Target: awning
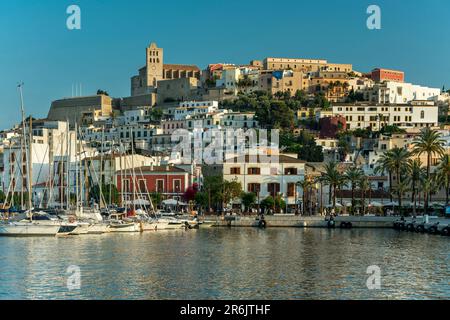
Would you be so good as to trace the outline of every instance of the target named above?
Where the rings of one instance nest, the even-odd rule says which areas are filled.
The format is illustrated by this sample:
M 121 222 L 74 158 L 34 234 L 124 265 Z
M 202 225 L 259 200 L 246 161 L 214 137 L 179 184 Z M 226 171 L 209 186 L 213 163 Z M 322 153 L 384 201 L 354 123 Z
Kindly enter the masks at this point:
M 169 199 L 162 201 L 163 206 L 164 205 L 173 206 L 186 206 L 187 204 L 181 201 L 178 201 L 174 199 Z

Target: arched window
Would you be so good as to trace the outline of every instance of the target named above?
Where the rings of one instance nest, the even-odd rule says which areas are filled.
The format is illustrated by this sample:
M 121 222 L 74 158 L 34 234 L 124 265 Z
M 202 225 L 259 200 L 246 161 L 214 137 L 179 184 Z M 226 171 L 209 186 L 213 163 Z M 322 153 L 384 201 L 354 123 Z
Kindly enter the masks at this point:
M 424 119 L 425 114 L 423 110 L 422 110 L 420 115 L 421 119 Z

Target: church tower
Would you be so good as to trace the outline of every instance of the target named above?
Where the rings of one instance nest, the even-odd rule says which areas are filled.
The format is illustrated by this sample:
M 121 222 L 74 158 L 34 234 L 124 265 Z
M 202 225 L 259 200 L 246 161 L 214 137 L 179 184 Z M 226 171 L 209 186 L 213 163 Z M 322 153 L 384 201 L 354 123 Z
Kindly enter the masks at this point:
M 146 78 L 147 82 L 147 86 L 156 87 L 158 81 L 163 80 L 163 48 L 158 48 L 155 43 L 151 43 L 149 47 L 146 50 L 146 54 L 147 58 L 146 63 L 146 68 L 147 76 Z

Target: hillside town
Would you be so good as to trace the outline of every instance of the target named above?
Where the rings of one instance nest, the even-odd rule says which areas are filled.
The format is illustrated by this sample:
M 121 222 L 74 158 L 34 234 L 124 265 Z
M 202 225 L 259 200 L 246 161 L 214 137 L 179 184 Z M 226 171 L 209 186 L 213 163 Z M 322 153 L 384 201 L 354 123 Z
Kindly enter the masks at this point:
M 36 118 L 29 109 L 22 122 L 0 133 L 0 201 L 3 212 L 20 211 L 29 206 L 42 209 L 98 206 L 102 209 L 117 207 L 146 207 L 185 212 L 194 210 L 202 214 L 250 214 L 323 215 L 330 212 L 342 215 L 415 215 L 423 213 L 442 215 L 449 201 L 450 175 L 450 127 L 449 116 L 450 90 L 409 83 L 407 72 L 377 67 L 372 70 L 355 70 L 349 61 L 331 62 L 323 59 L 267 57 L 242 66 L 231 63 L 210 63 L 203 69 L 195 65 L 169 64 L 164 60 L 164 50 L 152 42 L 145 50 L 145 65 L 130 77 L 130 95 L 125 97 L 110 97 L 107 88 L 100 88 L 91 95 L 66 97 L 53 101 L 45 118 Z

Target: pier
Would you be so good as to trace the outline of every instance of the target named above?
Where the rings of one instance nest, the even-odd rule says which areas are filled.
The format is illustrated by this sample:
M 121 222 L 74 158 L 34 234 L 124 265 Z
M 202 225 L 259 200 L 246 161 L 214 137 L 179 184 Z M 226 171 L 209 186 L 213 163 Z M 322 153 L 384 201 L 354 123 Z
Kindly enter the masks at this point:
M 269 215 L 264 217 L 265 224 L 264 227 L 271 228 L 281 228 L 285 227 L 298 228 L 329 228 L 329 221 L 323 216 L 306 216 L 284 215 Z M 334 218 L 334 228 L 394 228 L 394 223 L 401 219 L 397 216 L 384 217 L 376 216 L 338 216 Z M 205 223 L 209 224 L 214 227 L 260 227 L 260 219 L 256 216 L 234 216 L 215 217 L 217 218 L 209 217 L 205 219 Z M 444 228 L 450 226 L 450 219 L 441 217 L 436 217 L 430 216 L 428 225 L 433 225 L 439 222 L 439 231 Z M 412 225 L 416 226 L 424 223 L 424 218 L 420 216 L 414 219 L 410 217 L 404 219 L 405 225 Z

